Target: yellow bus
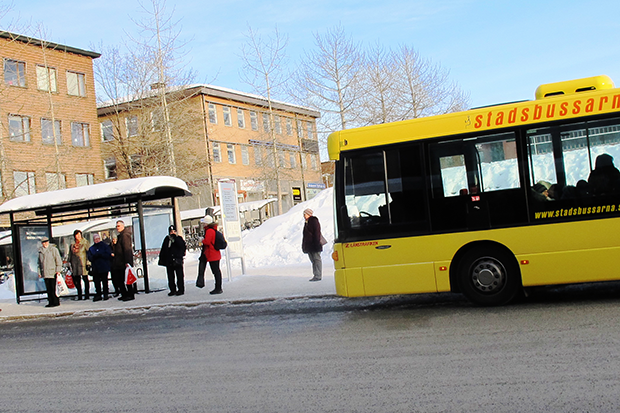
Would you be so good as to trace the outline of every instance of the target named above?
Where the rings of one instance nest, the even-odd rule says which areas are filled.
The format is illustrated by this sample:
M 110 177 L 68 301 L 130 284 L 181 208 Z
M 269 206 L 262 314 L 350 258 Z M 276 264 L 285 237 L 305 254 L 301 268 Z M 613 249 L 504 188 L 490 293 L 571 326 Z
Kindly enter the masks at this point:
M 335 226 L 334 262 L 337 294 L 347 297 L 440 292 L 460 292 L 477 305 L 501 305 L 509 302 L 524 288 L 536 286 L 620 280 L 620 173 L 613 164 L 613 159 L 620 159 L 620 91 L 606 75 L 539 86 L 533 100 L 474 109 L 462 112 L 340 131 L 328 136 L 329 157 L 336 161 L 334 190 Z

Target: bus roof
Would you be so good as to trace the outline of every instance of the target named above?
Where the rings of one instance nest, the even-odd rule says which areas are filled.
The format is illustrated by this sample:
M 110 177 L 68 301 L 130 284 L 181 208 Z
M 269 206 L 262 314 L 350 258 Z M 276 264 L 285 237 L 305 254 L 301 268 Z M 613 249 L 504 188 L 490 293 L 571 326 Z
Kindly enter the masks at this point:
M 523 125 L 602 114 L 620 111 L 620 89 L 615 89 L 612 81 L 607 75 L 548 84 L 539 86 L 536 92 L 537 99 L 533 100 L 475 109 L 441 115 L 344 130 L 332 133 L 328 138 L 328 150 L 331 160 L 339 160 L 340 152 L 357 149 L 443 136 L 466 134 Z

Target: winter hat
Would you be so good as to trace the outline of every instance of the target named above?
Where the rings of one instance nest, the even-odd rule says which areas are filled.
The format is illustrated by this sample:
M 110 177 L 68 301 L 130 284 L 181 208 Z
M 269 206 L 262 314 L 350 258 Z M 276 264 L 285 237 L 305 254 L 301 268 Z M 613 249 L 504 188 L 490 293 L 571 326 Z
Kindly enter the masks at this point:
M 303 213 L 308 215 L 311 216 L 313 215 L 313 210 L 309 208 L 306 208 L 303 212 Z
M 213 223 L 214 222 L 213 218 L 209 215 L 206 215 L 205 217 L 201 219 L 201 223 L 208 225 Z
M 543 193 L 543 192 L 548 190 L 548 188 L 543 184 L 539 182 L 540 183 L 536 183 L 533 188 L 537 193 Z
M 175 225 L 170 225 L 168 229 L 169 233 L 172 231 L 176 231 L 176 229 Z

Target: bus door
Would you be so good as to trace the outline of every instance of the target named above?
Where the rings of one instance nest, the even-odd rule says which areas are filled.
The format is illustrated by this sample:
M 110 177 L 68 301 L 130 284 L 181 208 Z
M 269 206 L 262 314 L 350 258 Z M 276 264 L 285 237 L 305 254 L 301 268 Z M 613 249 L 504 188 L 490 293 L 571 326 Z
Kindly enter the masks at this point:
M 372 148 L 343 154 L 337 168 L 343 167 L 344 185 L 337 186 L 341 192 L 336 194 L 338 209 L 337 214 L 338 242 L 343 244 L 344 278 L 350 293 L 354 290 L 363 291 L 365 295 L 388 294 L 399 292 L 436 292 L 436 285 L 433 265 L 427 261 L 426 251 L 411 247 L 410 237 L 429 234 L 428 212 L 421 145 L 416 142 L 385 149 Z
M 481 186 L 479 162 L 475 148 L 463 140 L 458 140 L 429 145 L 431 174 L 431 197 L 430 201 L 431 223 L 433 232 L 456 231 L 485 228 L 489 226 L 488 211 L 484 197 L 480 190 Z
M 521 181 L 516 141 L 514 132 L 506 132 L 429 145 L 432 196 L 431 221 L 433 231 L 452 231 L 497 228 L 527 222 L 527 207 Z

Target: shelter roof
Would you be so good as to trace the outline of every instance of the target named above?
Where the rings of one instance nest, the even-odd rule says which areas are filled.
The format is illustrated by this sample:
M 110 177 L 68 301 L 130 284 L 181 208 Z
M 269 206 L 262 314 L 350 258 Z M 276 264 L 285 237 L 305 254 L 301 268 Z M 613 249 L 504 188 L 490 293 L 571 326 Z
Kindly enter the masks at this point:
M 175 177 L 163 176 L 155 176 L 122 180 L 41 193 L 23 196 L 7 201 L 0 206 L 0 214 L 30 211 L 58 212 L 103 207 L 135 202 L 139 200 L 146 201 L 175 197 L 188 196 L 192 195 L 185 182 Z

